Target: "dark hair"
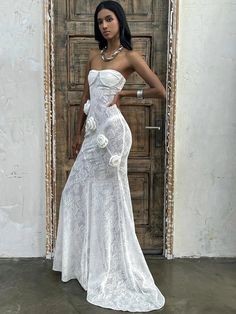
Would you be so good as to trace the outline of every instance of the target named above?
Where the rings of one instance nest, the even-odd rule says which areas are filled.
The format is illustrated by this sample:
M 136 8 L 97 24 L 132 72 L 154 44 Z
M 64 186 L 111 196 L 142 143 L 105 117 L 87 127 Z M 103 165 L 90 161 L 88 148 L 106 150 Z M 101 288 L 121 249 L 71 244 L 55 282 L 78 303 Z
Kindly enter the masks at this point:
M 126 17 L 124 10 L 120 4 L 118 2 L 114 1 L 106 0 L 108 1 L 104 1 L 100 2 L 96 8 L 94 16 L 94 28 L 95 40 L 98 41 L 99 45 L 99 49 L 103 49 L 107 45 L 107 41 L 103 36 L 100 31 L 98 24 L 97 17 L 98 14 L 101 9 L 107 9 L 112 11 L 116 16 L 119 22 L 120 30 L 120 42 L 122 46 L 130 50 L 132 50 L 132 43 L 130 30 L 127 22 Z

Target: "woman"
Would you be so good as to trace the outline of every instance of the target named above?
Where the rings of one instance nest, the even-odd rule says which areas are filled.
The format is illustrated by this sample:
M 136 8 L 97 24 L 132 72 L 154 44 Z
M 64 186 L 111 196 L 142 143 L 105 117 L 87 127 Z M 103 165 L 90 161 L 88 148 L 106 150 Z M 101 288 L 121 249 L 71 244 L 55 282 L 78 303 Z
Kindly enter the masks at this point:
M 144 257 L 135 233 L 134 221 L 127 172 L 127 161 L 132 141 L 130 129 L 119 109 L 120 98 L 124 96 L 143 98 L 152 97 L 160 97 L 165 98 L 165 90 L 159 79 L 151 70 L 140 55 L 132 49 L 130 32 L 123 9 L 116 1 L 103 1 L 97 6 L 94 17 L 95 37 L 99 44 L 99 49 L 92 50 L 89 55 L 81 106 L 79 114 L 78 133 L 73 149 L 77 156 L 63 191 L 60 204 L 58 230 L 53 263 L 53 270 L 62 272 L 62 281 L 66 281 L 76 278 L 87 293 L 87 301 L 102 307 L 131 312 L 145 312 L 162 308 L 166 300 L 155 284 Z M 129 75 L 135 71 L 149 84 L 150 88 L 143 90 L 122 90 Z M 81 134 L 85 120 L 85 134 L 83 142 Z

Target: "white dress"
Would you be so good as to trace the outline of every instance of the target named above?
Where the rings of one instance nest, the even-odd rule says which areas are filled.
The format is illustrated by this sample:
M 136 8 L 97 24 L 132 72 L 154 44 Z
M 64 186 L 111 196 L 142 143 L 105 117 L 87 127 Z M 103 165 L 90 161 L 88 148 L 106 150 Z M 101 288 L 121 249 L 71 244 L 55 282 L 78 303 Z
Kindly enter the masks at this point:
M 87 291 L 87 301 L 101 307 L 133 312 L 146 312 L 164 307 L 165 299 L 155 284 L 144 257 L 136 235 L 127 172 L 127 161 L 132 142 L 132 136 L 128 125 L 122 114 L 116 105 L 108 106 L 112 101 L 115 94 L 123 88 L 126 80 L 120 72 L 111 69 L 89 71 L 88 78 L 90 89 L 90 98 L 84 106 L 84 111 L 87 115 L 85 130 L 85 137 L 79 153 L 73 165 L 62 193 L 59 211 L 58 230 L 53 262 L 53 270 L 62 272 L 61 279 L 64 283 L 72 279 L 77 279 L 82 287 Z

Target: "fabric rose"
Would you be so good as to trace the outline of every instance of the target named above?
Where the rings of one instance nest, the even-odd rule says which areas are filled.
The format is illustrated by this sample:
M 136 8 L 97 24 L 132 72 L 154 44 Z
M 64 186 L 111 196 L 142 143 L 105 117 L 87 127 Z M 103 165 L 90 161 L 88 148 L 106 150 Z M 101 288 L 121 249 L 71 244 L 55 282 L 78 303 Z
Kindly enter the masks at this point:
M 86 115 L 87 115 L 90 107 L 90 100 L 88 99 L 86 103 L 84 105 L 84 109 L 83 110 Z
M 93 117 L 89 117 L 86 122 L 86 131 L 90 130 L 94 130 L 92 131 L 96 130 L 96 122 L 94 118 Z
M 107 146 L 108 142 L 108 139 L 104 136 L 106 135 L 100 134 L 99 134 L 97 138 L 97 143 L 100 148 L 105 148 Z
M 121 157 L 118 155 L 114 155 L 112 156 L 111 157 L 109 161 L 109 165 L 113 166 L 114 167 L 120 166 L 119 165 L 121 161 Z

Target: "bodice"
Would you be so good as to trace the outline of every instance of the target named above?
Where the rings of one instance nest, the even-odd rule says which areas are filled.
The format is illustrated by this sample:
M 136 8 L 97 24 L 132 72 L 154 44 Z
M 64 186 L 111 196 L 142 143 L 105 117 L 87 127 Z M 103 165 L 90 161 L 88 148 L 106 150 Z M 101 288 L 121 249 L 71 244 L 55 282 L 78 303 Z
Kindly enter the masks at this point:
M 126 81 L 125 77 L 118 71 L 112 69 L 96 70 L 89 70 L 88 78 L 90 93 L 90 97 L 84 105 L 84 111 L 87 116 L 86 118 L 85 131 L 85 139 L 84 144 L 81 150 L 86 153 L 86 158 L 91 158 L 95 163 L 94 159 L 97 153 L 101 154 L 101 148 L 107 147 L 107 149 L 103 152 L 108 151 L 112 160 L 109 164 L 120 162 L 123 154 L 127 155 L 131 145 L 124 146 L 124 140 L 129 144 L 131 143 L 131 132 L 127 123 L 116 104 L 111 105 L 115 94 L 121 90 Z M 123 162 L 121 167 L 126 168 L 126 163 Z M 97 146 L 99 146 L 98 152 L 97 150 Z
M 93 102 L 99 103 L 105 105 L 113 100 L 114 95 L 120 91 L 123 87 L 126 81 L 125 77 L 118 71 L 113 69 L 108 69 L 98 70 L 92 69 L 89 71 L 88 78 L 90 93 L 90 101 Z

